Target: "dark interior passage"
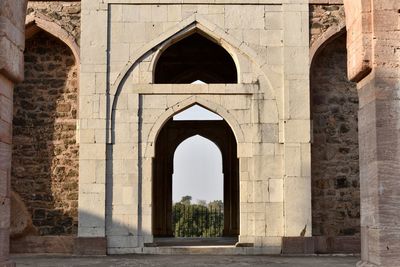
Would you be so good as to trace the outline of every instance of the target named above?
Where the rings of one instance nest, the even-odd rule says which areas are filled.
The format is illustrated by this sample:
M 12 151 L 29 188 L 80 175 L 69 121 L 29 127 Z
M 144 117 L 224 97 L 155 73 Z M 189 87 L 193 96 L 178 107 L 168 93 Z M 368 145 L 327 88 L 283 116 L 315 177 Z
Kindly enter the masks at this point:
M 198 33 L 195 33 L 187 37 L 172 45 L 163 52 L 157 63 L 154 76 L 154 83 L 159 84 L 171 83 L 188 84 L 200 79 L 205 83 L 237 83 L 238 79 L 236 66 L 230 54 L 221 46 Z

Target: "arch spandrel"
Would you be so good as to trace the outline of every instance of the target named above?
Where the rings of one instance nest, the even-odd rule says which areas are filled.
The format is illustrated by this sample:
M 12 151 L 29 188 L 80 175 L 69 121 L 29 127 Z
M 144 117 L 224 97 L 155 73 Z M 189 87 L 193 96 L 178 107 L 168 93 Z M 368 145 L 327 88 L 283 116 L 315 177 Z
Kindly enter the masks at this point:
M 238 144 L 244 143 L 245 141 L 243 132 L 239 124 L 235 118 L 226 110 L 221 106 L 215 103 L 206 100 L 198 96 L 192 96 L 181 102 L 177 103 L 165 111 L 157 120 L 153 125 L 150 130 L 147 140 L 147 145 L 145 149 L 144 156 L 146 158 L 150 158 L 154 157 L 155 147 L 155 143 L 157 139 L 159 133 L 165 124 L 171 118 L 176 114 L 196 104 L 201 106 L 217 114 L 223 118 L 228 124 L 231 128 Z

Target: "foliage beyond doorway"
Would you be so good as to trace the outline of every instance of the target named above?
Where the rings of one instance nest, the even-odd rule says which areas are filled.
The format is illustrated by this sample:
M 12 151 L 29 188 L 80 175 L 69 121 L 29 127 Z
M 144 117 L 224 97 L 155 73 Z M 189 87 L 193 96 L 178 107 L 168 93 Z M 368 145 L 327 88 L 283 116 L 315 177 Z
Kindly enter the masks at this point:
M 223 201 L 218 200 L 207 203 L 204 201 L 200 201 L 196 204 L 191 204 L 191 196 L 184 196 L 180 202 L 173 204 L 172 226 L 173 228 L 174 237 L 200 237 L 204 238 L 211 237 L 219 237 L 223 236 L 224 222 Z

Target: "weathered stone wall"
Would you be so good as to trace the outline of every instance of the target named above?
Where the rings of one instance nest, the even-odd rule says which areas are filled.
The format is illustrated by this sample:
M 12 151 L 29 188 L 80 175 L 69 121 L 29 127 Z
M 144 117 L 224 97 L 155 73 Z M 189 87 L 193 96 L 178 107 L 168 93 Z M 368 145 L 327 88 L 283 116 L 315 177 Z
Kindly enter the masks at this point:
M 23 78 L 23 61 L 24 39 L 24 18 L 26 7 L 26 1 L 1 0 L 0 3 L 0 266 L 11 267 L 16 265 L 9 259 L 10 210 L 11 205 L 10 201 L 11 159 L 12 131 L 12 106 L 13 92 L 14 84 L 20 82 Z
M 74 234 L 77 230 L 78 170 L 78 146 L 76 142 L 76 127 L 78 84 L 78 67 L 71 50 L 59 40 L 44 32 L 39 32 L 26 42 L 25 61 L 25 81 L 15 88 L 14 97 L 13 144 L 12 173 L 12 187 L 22 198 L 32 216 L 33 224 L 40 235 L 53 235 Z
M 330 27 L 344 25 L 345 23 L 345 14 L 343 5 L 310 5 L 310 46 L 312 46 L 318 38 L 320 38 Z
M 359 165 L 358 132 L 358 98 L 356 85 L 347 79 L 346 56 L 346 35 L 344 34 L 325 47 L 315 59 L 311 71 L 311 112 L 313 120 L 312 167 L 312 190 L 313 196 L 312 200 L 313 212 L 313 235 L 336 236 L 360 234 Z
M 50 21 L 55 23 L 65 30 L 75 38 L 75 42 L 79 45 L 80 41 L 80 37 L 81 5 L 81 1 L 73 2 L 62 2 L 57 1 L 51 2 L 45 1 L 35 2 L 28 2 L 27 15 L 33 15 L 38 16 L 43 15 Z

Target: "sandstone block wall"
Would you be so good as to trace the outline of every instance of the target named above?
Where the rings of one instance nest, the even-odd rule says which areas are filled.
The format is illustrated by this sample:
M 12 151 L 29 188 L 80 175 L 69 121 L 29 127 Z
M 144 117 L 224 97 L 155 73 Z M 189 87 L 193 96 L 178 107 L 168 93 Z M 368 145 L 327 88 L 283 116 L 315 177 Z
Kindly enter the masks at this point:
M 346 21 L 349 33 L 348 38 L 348 74 L 351 79 L 358 82 L 358 89 L 360 101 L 359 118 L 359 125 L 361 185 L 361 205 L 362 261 L 358 266 L 397 266 L 400 261 L 400 234 L 398 222 L 400 218 L 399 194 L 400 190 L 399 175 L 400 169 L 399 136 L 398 122 L 400 117 L 399 88 L 400 73 L 399 69 L 400 63 L 399 53 L 400 49 L 400 31 L 399 18 L 400 2 L 387 0 L 376 1 L 352 1 L 344 0 L 347 14 Z

